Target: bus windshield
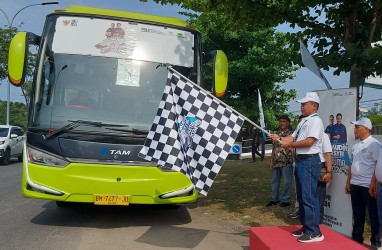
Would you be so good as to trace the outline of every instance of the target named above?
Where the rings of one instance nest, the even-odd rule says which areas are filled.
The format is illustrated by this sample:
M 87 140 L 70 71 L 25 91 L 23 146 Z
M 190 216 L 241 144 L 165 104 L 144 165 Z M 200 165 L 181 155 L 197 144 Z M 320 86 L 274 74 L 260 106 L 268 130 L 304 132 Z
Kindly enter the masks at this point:
M 158 108 L 167 78 L 167 66 L 171 65 L 187 77 L 197 76 L 196 61 L 201 59 L 196 56 L 194 43 L 198 41 L 195 37 L 194 32 L 162 26 L 142 23 L 107 19 L 69 16 L 53 16 L 48 17 L 44 33 L 35 86 L 32 98 L 33 106 L 30 126 L 43 129 L 57 129 L 66 125 L 72 120 L 85 120 L 116 124 L 124 124 L 130 129 L 149 130 Z M 100 125 L 85 128 L 89 130 L 104 130 Z

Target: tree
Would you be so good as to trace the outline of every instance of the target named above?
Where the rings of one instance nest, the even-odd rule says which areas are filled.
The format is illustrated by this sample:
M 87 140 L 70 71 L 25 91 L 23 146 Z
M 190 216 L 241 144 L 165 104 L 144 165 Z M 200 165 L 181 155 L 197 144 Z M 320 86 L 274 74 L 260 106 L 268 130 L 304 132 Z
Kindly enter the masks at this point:
M 24 129 L 28 128 L 27 127 L 28 117 L 28 106 L 22 103 L 16 102 L 11 102 L 10 105 L 10 124 L 22 127 Z M 6 124 L 6 110 L 7 102 L 5 101 L 1 101 L 0 99 L 0 124 Z
M 214 49 L 222 49 L 227 55 L 229 63 L 229 78 L 227 95 L 223 101 L 234 108 L 241 113 L 257 123 L 259 119 L 258 96 L 258 89 L 261 93 L 267 129 L 275 129 L 278 125 L 276 118 L 288 110 L 288 104 L 289 100 L 295 97 L 296 93 L 294 90 L 290 91 L 281 88 L 281 84 L 294 77 L 292 72 L 296 69 L 288 58 L 295 56 L 298 54 L 288 47 L 288 39 L 286 35 L 278 32 L 273 28 L 251 25 L 243 25 L 241 29 L 236 31 L 226 31 L 219 28 L 216 21 L 219 19 L 219 14 L 215 12 L 204 13 L 199 16 L 188 14 L 191 25 L 201 32 L 203 39 L 203 50 L 207 52 Z M 205 87 L 210 86 L 212 71 L 208 66 L 204 71 Z
M 382 126 L 382 103 L 380 102 L 381 103 L 376 103 L 366 114 L 366 115 L 371 121 L 374 127 L 375 126 Z
M 374 106 L 370 108 L 367 113 L 367 116 L 374 115 L 381 115 L 382 113 L 382 102 L 378 103 L 376 103 L 373 105 Z
M 349 87 L 359 87 L 362 83 L 364 78 L 376 74 L 382 74 L 382 64 L 379 60 L 382 55 L 382 46 L 371 47 L 372 43 L 381 39 L 382 31 L 381 19 L 382 9 L 382 0 L 352 0 L 334 1 L 302 0 L 298 1 L 282 0 L 243 0 L 239 3 L 235 1 L 199 0 L 154 0 L 159 3 L 179 4 L 184 8 L 203 13 L 214 11 L 220 14 L 219 28 L 237 29 L 247 24 L 262 24 L 272 26 L 287 23 L 293 28 L 298 27 L 303 30 L 291 36 L 296 51 L 298 47 L 298 38 L 304 38 L 312 42 L 315 49 L 316 60 L 319 66 L 324 69 L 335 68 L 334 74 L 340 74 L 340 72 L 350 72 L 350 80 Z
M 375 114 L 373 115 L 369 115 L 368 117 L 371 121 L 374 127 L 375 126 L 382 126 L 382 115 L 380 114 Z

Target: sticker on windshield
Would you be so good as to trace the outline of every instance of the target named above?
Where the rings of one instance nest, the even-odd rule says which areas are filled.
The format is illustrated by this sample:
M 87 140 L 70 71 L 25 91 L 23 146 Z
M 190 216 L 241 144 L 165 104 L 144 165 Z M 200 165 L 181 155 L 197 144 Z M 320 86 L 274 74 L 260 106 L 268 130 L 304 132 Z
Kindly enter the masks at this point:
M 101 54 L 112 53 L 118 54 L 126 58 L 130 58 L 132 56 L 134 48 L 134 43 L 132 39 L 128 42 L 125 38 L 125 31 L 120 22 L 117 23 L 111 22 L 110 26 L 105 32 L 105 39 L 95 45 L 95 47 L 99 50 Z M 133 30 L 129 31 L 133 33 Z
M 140 74 L 140 66 L 137 62 L 127 61 L 123 59 L 118 59 L 118 69 L 117 74 L 116 85 L 129 86 L 133 86 L 137 87 L 139 86 Z
M 194 36 L 191 32 L 173 28 L 167 26 L 153 25 L 134 22 L 130 22 L 116 21 L 108 19 L 102 19 L 82 17 L 75 17 L 61 16 L 57 20 L 52 46 L 54 53 L 100 56 L 133 60 L 166 63 L 179 66 L 190 67 L 194 66 Z

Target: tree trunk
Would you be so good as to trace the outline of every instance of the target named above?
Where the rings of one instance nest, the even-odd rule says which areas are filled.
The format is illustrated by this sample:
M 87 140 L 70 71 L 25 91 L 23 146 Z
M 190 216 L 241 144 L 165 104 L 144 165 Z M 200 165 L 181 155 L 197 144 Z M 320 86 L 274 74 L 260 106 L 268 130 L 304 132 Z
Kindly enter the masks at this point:
M 350 77 L 349 87 L 356 87 L 357 89 L 356 94 L 357 92 L 356 105 L 356 117 L 358 120 L 359 116 L 359 88 L 361 84 L 362 80 L 361 73 L 361 69 L 359 68 L 355 65 L 351 66 Z
M 350 73 L 350 78 L 349 87 L 359 87 L 361 83 L 361 69 L 359 68 L 355 65 L 354 64 L 351 68 Z

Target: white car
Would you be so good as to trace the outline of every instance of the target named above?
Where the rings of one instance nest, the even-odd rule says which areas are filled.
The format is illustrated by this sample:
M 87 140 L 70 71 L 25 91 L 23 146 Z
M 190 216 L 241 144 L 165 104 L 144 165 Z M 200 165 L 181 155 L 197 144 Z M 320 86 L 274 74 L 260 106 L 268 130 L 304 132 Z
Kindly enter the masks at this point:
M 5 165 L 9 164 L 11 157 L 18 157 L 18 161 L 22 161 L 22 155 L 24 144 L 26 141 L 26 136 L 22 128 L 17 126 L 7 125 L 0 125 L 0 163 Z

